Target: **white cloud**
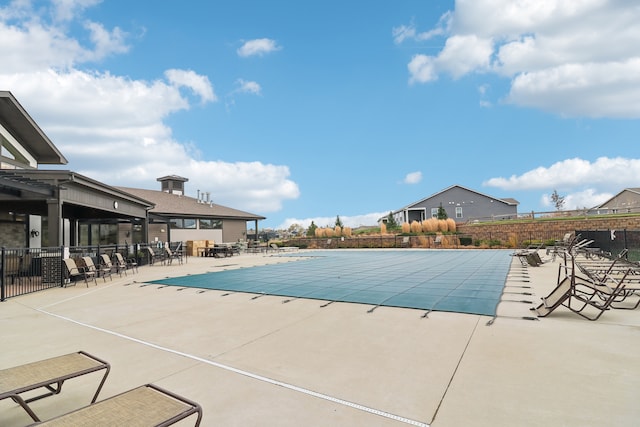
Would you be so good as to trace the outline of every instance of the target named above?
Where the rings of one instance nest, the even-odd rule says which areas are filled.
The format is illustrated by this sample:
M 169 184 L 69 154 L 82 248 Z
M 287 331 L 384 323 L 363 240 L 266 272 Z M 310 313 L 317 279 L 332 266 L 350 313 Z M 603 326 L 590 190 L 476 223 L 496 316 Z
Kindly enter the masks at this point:
M 640 93 L 639 84 L 640 51 L 636 48 L 640 43 L 640 9 L 630 2 L 608 0 L 544 1 L 526 0 L 515 2 L 511 0 L 457 0 L 454 11 L 446 13 L 446 27 L 439 23 L 432 31 L 448 35 L 445 45 L 436 55 L 414 54 L 409 64 L 409 83 L 427 83 L 437 80 L 440 74 L 445 73 L 457 78 L 473 73 L 490 72 L 512 80 L 511 89 L 505 100 L 518 105 L 537 108 L 564 116 L 640 118 Z M 413 24 L 394 28 L 393 36 L 396 43 L 409 39 L 417 41 L 419 33 Z
M 412 172 L 407 174 L 404 179 L 403 182 L 406 184 L 416 184 L 422 181 L 422 172 L 418 171 L 414 172 Z
M 237 49 L 237 53 L 240 57 L 261 56 L 281 49 L 274 40 L 266 38 L 245 41 L 241 47 Z
M 527 190 L 542 190 L 551 191 L 555 189 L 561 195 L 566 196 L 564 209 L 579 209 L 585 207 L 593 207 L 605 201 L 624 188 L 637 187 L 638 183 L 637 177 L 640 176 L 640 159 L 616 158 L 601 157 L 594 162 L 578 158 L 569 159 L 555 163 L 548 167 L 540 167 L 526 172 L 519 176 L 513 175 L 508 178 L 500 177 L 492 178 L 484 182 L 483 185 L 512 191 Z M 541 195 L 541 202 L 543 206 L 551 206 L 550 193 Z
M 565 193 L 557 193 L 564 198 L 564 202 L 562 210 L 576 210 L 586 208 L 591 208 L 601 204 L 611 198 L 615 194 L 606 192 L 600 193 L 596 190 L 592 188 L 588 188 L 588 189 L 581 191 Z M 554 210 L 557 209 L 551 199 L 551 194 L 543 194 L 540 201 L 541 205 Z
M 352 228 L 356 228 L 362 226 L 376 226 L 378 219 L 388 215 L 390 212 L 378 212 L 359 215 L 347 216 L 340 215 L 340 219 L 344 226 Z M 313 221 L 316 226 L 321 227 L 333 227 L 335 224 L 336 216 L 331 217 L 294 218 L 288 218 L 281 224 L 275 227 L 277 229 L 288 229 L 292 224 L 297 224 L 307 229 Z
M 86 22 L 85 27 L 90 33 L 90 39 L 93 43 L 95 47 L 91 54 L 87 56 L 87 59 L 99 60 L 112 54 L 128 52 L 129 48 L 125 41 L 127 36 L 125 32 L 116 27 L 111 31 L 106 30 L 103 25 L 95 22 Z
M 58 21 L 69 21 L 73 19 L 75 15 L 92 6 L 94 6 L 102 2 L 104 0 L 53 0 L 52 3 L 54 17 Z
M 602 118 L 600 117 L 640 118 L 640 57 L 621 63 L 569 64 L 534 72 L 520 74 L 513 81 L 507 100 L 515 104 L 539 108 L 565 116 Z
M 455 78 L 459 78 L 468 73 L 475 71 L 484 71 L 489 67 L 492 50 L 492 40 L 487 38 L 482 38 L 475 35 L 455 35 L 448 38 L 443 49 L 436 59 L 438 69 L 449 73 Z
M 410 83 L 424 83 L 438 79 L 438 74 L 442 72 L 447 72 L 455 78 L 459 78 L 468 73 L 475 70 L 483 70 L 489 67 L 492 50 L 491 41 L 487 39 L 482 39 L 470 34 L 470 36 L 455 36 L 451 37 L 446 41 L 445 46 L 441 53 L 436 57 L 420 54 L 414 56 L 408 65 L 410 76 Z
M 405 40 L 422 41 L 429 40 L 437 36 L 445 35 L 448 30 L 451 23 L 451 14 L 447 11 L 440 19 L 436 27 L 431 30 L 423 32 L 418 32 L 414 23 L 412 22 L 408 25 L 401 25 L 392 29 L 392 35 L 396 44 L 402 44 Z
M 519 176 L 513 175 L 509 178 L 499 177 L 489 179 L 482 185 L 508 190 L 548 189 L 553 187 L 564 188 L 593 185 L 613 189 L 623 187 L 637 186 L 637 178 L 640 174 L 640 159 L 616 158 L 601 157 L 594 162 L 578 158 L 569 159 L 555 163 L 549 167 L 540 167 L 526 172 Z
M 213 88 L 207 76 L 199 75 L 193 71 L 187 70 L 170 69 L 170 70 L 165 71 L 165 75 L 170 82 L 178 87 L 186 87 L 190 89 L 201 98 L 203 102 L 217 101 L 217 97 L 214 93 Z
M 195 143 L 177 141 L 165 121 L 171 114 L 191 108 L 190 100 L 182 93 L 185 87 L 204 104 L 217 100 L 209 78 L 192 70 L 159 70 L 158 75 L 163 77 L 148 82 L 93 69 L 80 68 L 81 64 L 112 54 L 126 53 L 126 33 L 117 29 L 108 30 L 98 23 L 86 24 L 77 13 L 94 4 L 92 0 L 58 0 L 56 10 L 32 9 L 31 3 L 18 1 L 0 9 L 0 49 L 3 53 L 3 66 L 0 70 L 0 89 L 11 91 L 69 161 L 68 168 L 111 185 L 158 189 L 157 177 L 173 173 L 190 178 L 185 192 L 195 197 L 197 189 L 211 192 L 215 203 L 259 214 L 281 210 L 283 200 L 298 198 L 299 192 L 297 184 L 291 180 L 289 167 L 255 162 L 225 162 L 221 160 L 202 159 Z M 82 29 L 87 32 L 77 39 L 69 34 L 67 27 Z M 82 46 L 79 38 L 90 40 L 90 45 Z M 257 87 L 247 82 L 246 91 Z M 50 16 L 57 16 L 57 20 L 46 22 Z
M 413 57 L 407 66 L 410 74 L 410 83 L 424 83 L 437 80 L 438 76 L 434 58 L 423 54 L 418 54 L 413 56 Z
M 247 81 L 243 79 L 238 79 L 236 82 L 238 86 L 235 92 L 243 93 L 247 93 L 251 94 L 260 95 L 262 90 L 261 86 L 257 82 L 253 81 Z

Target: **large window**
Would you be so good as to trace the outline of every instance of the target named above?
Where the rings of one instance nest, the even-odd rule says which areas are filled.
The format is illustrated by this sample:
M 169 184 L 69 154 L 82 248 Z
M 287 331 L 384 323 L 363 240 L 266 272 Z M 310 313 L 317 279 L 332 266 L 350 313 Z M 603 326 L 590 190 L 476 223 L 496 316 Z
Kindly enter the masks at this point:
M 222 229 L 222 220 L 212 219 L 199 219 L 199 228 L 202 229 Z
M 94 245 L 115 244 L 119 242 L 117 240 L 118 236 L 118 224 L 83 223 L 79 223 L 79 235 L 78 237 L 79 245 L 83 246 Z M 48 235 L 44 231 L 45 218 L 43 218 L 43 236 Z
M 187 218 L 172 218 L 171 220 L 170 218 L 171 227 L 175 229 L 195 229 L 196 227 L 196 221 L 195 219 Z
M 436 218 L 438 217 L 438 208 L 431 208 L 431 217 Z
M 462 207 L 457 207 L 456 206 L 455 211 L 456 218 L 463 218 L 463 216 Z

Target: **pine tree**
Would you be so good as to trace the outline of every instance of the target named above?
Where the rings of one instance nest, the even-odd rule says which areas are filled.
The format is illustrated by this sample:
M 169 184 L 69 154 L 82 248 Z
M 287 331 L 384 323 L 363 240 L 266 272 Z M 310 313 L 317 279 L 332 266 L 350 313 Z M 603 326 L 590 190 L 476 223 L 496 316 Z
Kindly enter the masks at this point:
M 386 225 L 389 230 L 393 230 L 398 228 L 398 225 L 394 217 L 392 212 L 390 212 L 387 217 Z
M 449 217 L 448 216 L 445 209 L 443 207 L 441 203 L 440 205 L 437 212 L 437 219 L 441 220 L 445 220 Z
M 315 237 L 316 229 L 319 228 L 315 225 L 314 221 L 312 221 L 306 232 L 307 237 Z

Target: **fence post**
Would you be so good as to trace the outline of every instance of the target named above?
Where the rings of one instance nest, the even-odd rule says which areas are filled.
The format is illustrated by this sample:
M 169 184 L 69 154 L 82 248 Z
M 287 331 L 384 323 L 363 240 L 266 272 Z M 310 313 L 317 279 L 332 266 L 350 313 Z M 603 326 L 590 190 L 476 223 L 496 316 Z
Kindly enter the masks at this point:
M 5 251 L 5 247 L 2 247 L 0 257 L 1 255 L 0 276 L 0 301 L 4 301 L 5 299 L 5 270 L 6 260 Z
M 60 280 L 60 287 L 64 287 L 65 282 L 66 278 L 66 272 L 65 268 L 66 268 L 63 264 L 64 250 L 64 246 L 61 246 L 57 249 L 59 249 L 59 264 L 61 269 Z

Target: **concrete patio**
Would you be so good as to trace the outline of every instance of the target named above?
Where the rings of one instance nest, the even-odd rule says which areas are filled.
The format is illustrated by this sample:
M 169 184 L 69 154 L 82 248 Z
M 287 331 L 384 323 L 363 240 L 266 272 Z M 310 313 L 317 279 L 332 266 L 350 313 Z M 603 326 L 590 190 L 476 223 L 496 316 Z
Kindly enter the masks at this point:
M 302 299 L 284 303 L 285 298 L 143 284 L 154 279 L 280 262 L 295 262 L 295 258 L 258 254 L 245 254 L 228 258 L 189 258 L 186 264 L 143 266 L 138 273 L 92 284 L 53 289 L 0 302 L 0 369 L 84 349 L 113 365 L 99 400 L 145 383 L 154 383 L 200 403 L 204 411 L 202 426 L 381 426 L 430 425 L 436 427 L 465 426 L 539 425 L 590 426 L 636 426 L 640 415 L 636 398 L 640 387 L 640 310 L 611 310 L 592 323 L 561 307 L 546 318 L 531 320 L 530 306 L 555 287 L 558 264 L 549 262 L 539 267 L 524 267 L 514 258 L 497 318 L 467 314 L 432 312 L 425 319 L 421 310 L 381 307 L 368 314 L 370 306 Z M 43 420 L 88 404 L 100 375 L 89 375 L 66 382 L 62 393 L 30 404 Z M 23 426 L 32 422 L 26 413 L 10 399 L 0 400 L 0 425 L 7 427 Z M 189 419 L 178 425 L 193 425 Z

